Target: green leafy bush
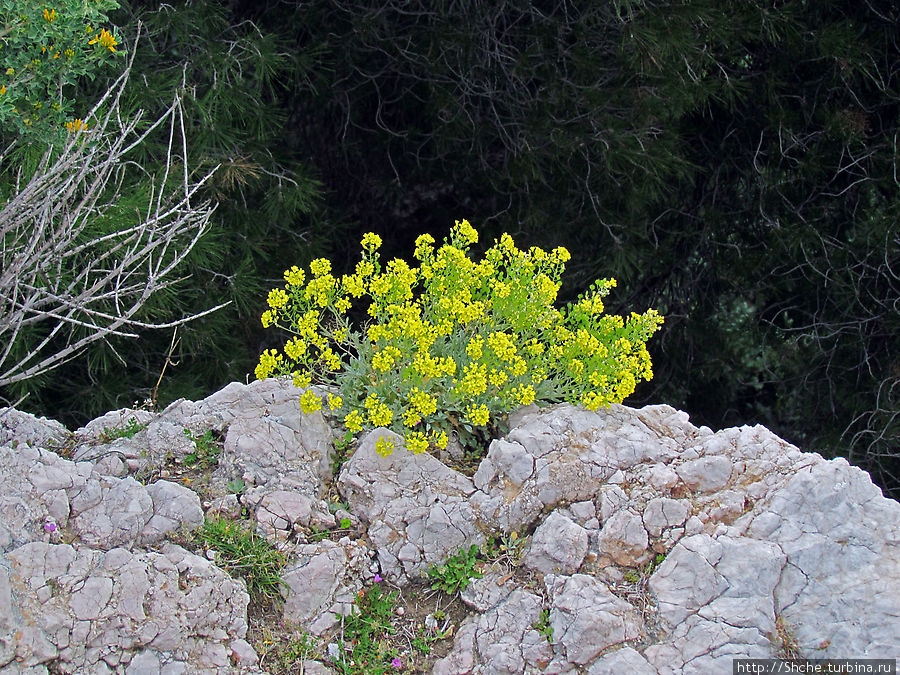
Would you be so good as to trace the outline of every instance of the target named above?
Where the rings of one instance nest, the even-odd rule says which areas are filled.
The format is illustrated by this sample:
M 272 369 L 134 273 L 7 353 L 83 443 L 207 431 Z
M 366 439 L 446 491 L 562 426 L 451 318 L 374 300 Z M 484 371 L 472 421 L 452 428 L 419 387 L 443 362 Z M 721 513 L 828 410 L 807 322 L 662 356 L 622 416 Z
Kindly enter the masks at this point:
M 107 21 L 106 12 L 119 7 L 117 0 L 57 0 L 47 3 L 0 0 L 0 20 L 3 26 L 0 43 L 0 125 L 12 127 L 21 136 L 46 142 L 56 141 L 64 137 L 66 129 L 74 134 L 84 126 L 83 119 L 72 117 L 73 102 L 66 96 L 65 88 L 71 86 L 81 77 L 92 77 L 101 66 L 115 58 L 119 41 L 115 29 L 111 32 L 99 25 Z
M 305 271 L 294 266 L 284 273 L 285 287 L 271 290 L 262 326 L 278 326 L 293 334 L 281 353 L 273 349 L 263 351 L 255 376 L 290 375 L 297 386 L 308 387 L 313 381 L 334 386 L 340 391 L 323 399 L 309 388 L 300 398 L 302 409 L 309 414 L 326 404 L 341 415 L 346 427 L 355 432 L 374 427 L 387 427 L 402 435 L 409 450 L 416 452 L 447 445 L 449 433 L 455 432 L 465 441 L 513 408 L 535 402 L 570 401 L 594 410 L 632 394 L 638 380 L 652 378 L 651 362 L 645 343 L 663 321 L 655 310 L 624 317 L 604 314 L 603 299 L 615 285 L 615 280 L 597 281 L 574 303 L 559 311 L 554 307 L 568 251 L 560 246 L 549 253 L 537 247 L 521 252 L 507 233 L 476 262 L 467 257 L 470 245 L 478 242 L 478 232 L 466 221 L 457 221 L 445 243 L 436 250 L 431 235 L 421 235 L 416 242 L 417 268 L 395 258 L 382 268 L 379 255 L 380 237 L 369 232 L 362 239 L 363 255 L 353 274 L 333 277 L 328 259 L 311 261 L 308 281 Z M 371 321 L 360 329 L 352 329 L 347 312 L 364 298 Z M 376 448 L 388 455 L 393 446 L 381 439 Z
M 377 583 L 365 591 L 360 592 L 356 599 L 354 612 L 343 618 L 341 649 L 338 657 L 333 664 L 339 672 L 348 675 L 364 674 L 373 675 L 391 672 L 400 667 L 400 661 L 396 650 L 386 638 L 397 631 L 391 623 L 398 598 L 397 593 L 392 591 L 385 593 Z

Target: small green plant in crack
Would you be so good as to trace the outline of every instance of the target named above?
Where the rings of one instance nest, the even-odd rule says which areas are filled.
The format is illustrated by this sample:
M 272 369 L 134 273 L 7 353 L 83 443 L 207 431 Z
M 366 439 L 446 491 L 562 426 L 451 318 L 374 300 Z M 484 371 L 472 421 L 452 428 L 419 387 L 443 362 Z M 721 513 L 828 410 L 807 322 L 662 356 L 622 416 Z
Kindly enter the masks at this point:
M 442 591 L 448 594 L 454 594 L 459 590 L 464 590 L 473 578 L 479 578 L 483 576 L 478 567 L 478 561 L 479 547 L 473 544 L 468 550 L 462 548 L 457 555 L 452 556 L 442 565 L 433 565 L 427 572 L 427 576 L 433 580 L 432 589 Z
M 304 660 L 322 658 L 322 651 L 320 642 L 318 638 L 302 630 L 298 632 L 287 631 L 283 625 L 279 624 L 280 631 L 272 628 L 262 628 L 262 634 L 253 646 L 260 656 L 259 665 L 274 673 L 295 673 L 304 671 L 303 664 Z
M 329 512 L 333 514 L 340 510 L 350 511 L 349 505 L 345 502 L 340 500 L 340 497 L 335 495 L 331 497 L 331 500 L 328 504 Z
M 239 496 L 245 492 L 246 486 L 245 482 L 241 478 L 237 478 L 229 481 L 226 483 L 226 487 L 229 493 Z
M 636 584 L 649 579 L 659 566 L 665 559 L 665 553 L 658 553 L 644 566 L 642 570 L 630 570 L 624 574 L 625 581 L 632 584 Z
M 183 431 L 187 437 L 194 442 L 195 448 L 194 452 L 187 454 L 184 459 L 184 465 L 190 467 L 204 468 L 214 466 L 218 461 L 218 456 L 221 451 L 221 447 L 212 430 L 208 430 L 200 436 L 195 436 L 188 428 Z
M 307 537 L 307 541 L 312 543 L 316 543 L 328 538 L 331 534 L 331 530 L 321 530 L 314 525 L 310 526 L 310 531 Z
M 482 552 L 485 558 L 492 562 L 497 562 L 506 563 L 514 567 L 518 567 L 521 563 L 525 540 L 519 537 L 517 532 L 513 531 L 508 535 L 500 535 L 487 542 L 482 548 Z
M 549 642 L 552 643 L 553 633 L 553 628 L 549 623 L 549 609 L 542 609 L 538 620 L 532 624 L 532 627 Z
M 419 626 L 416 630 L 415 635 L 412 640 L 412 647 L 422 655 L 427 656 L 431 653 L 433 644 L 449 637 L 446 631 L 434 630 L 430 630 L 424 626 Z
M 136 418 L 132 417 L 122 426 L 107 427 L 98 435 L 98 440 L 102 443 L 106 444 L 118 439 L 127 438 L 131 438 L 141 431 L 147 428 L 147 424 L 138 422 Z
M 343 618 L 342 637 L 339 646 L 339 652 L 333 663 L 338 672 L 348 675 L 380 675 L 397 670 L 401 665 L 396 648 L 390 644 L 388 637 L 397 631 L 392 624 L 397 598 L 397 592 L 385 592 L 378 583 L 358 595 L 355 604 L 356 611 Z
M 349 449 L 354 437 L 353 431 L 347 430 L 341 438 L 335 440 L 334 445 L 336 451 L 332 461 L 332 472 L 335 476 L 339 473 L 342 466 L 350 457 Z
M 214 517 L 205 519 L 203 526 L 197 531 L 195 536 L 206 548 L 214 551 L 215 562 L 232 576 L 244 579 L 251 598 L 260 599 L 273 599 L 278 597 L 282 583 L 280 574 L 285 564 L 284 555 L 272 547 L 268 541 L 240 523 L 226 518 Z

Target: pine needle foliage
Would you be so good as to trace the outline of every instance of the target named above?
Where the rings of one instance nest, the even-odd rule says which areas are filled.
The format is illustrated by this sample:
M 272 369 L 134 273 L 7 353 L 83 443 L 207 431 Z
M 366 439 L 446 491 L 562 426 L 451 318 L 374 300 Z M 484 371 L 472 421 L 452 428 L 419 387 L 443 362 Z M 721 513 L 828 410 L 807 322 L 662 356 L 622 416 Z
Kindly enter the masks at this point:
M 189 281 L 158 295 L 146 310 L 146 317 L 159 321 L 191 314 L 210 303 L 231 302 L 229 308 L 179 329 L 177 334 L 144 335 L 139 343 L 130 344 L 115 340 L 91 350 L 52 381 L 34 380 L 9 395 L 29 394 L 28 407 L 78 425 L 101 411 L 151 397 L 162 367 L 169 361 L 155 403 L 160 406 L 177 397 L 199 398 L 233 380 L 244 380 L 260 348 L 258 317 L 263 291 L 282 268 L 327 250 L 331 226 L 326 218 L 315 218 L 321 187 L 297 151 L 284 141 L 285 109 L 280 100 L 285 88 L 301 85 L 311 64 L 280 36 L 264 30 L 221 3 L 184 2 L 175 4 L 127 3 L 109 16 L 126 40 L 140 31 L 142 36 L 131 79 L 122 101 L 124 112 L 160 110 L 174 91 L 182 96 L 185 134 L 191 144 L 190 171 L 202 172 L 219 167 L 201 195 L 218 204 L 208 233 L 196 247 L 180 273 Z M 148 169 L 146 176 L 129 184 L 104 218 L 115 220 L 133 212 L 150 191 L 155 167 L 160 167 L 169 138 L 164 134 L 154 134 L 137 150 L 135 160 Z M 86 106 L 106 84 L 100 77 L 94 82 L 80 82 L 79 99 Z M 177 345 L 169 357 L 169 345 Z

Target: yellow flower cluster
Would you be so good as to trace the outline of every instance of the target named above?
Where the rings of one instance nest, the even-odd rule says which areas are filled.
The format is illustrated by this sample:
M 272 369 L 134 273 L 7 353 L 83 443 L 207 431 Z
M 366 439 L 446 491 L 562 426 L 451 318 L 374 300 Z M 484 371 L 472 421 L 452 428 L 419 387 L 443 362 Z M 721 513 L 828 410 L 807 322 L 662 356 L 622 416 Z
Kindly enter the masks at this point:
M 290 269 L 285 271 L 283 276 L 288 287 L 293 287 L 300 286 L 304 283 L 305 277 L 305 272 L 296 266 L 292 266 Z
M 486 405 L 482 404 L 477 405 L 470 405 L 467 409 L 467 414 L 472 423 L 478 426 L 486 426 L 489 420 L 490 412 Z
M 322 408 L 322 400 L 311 390 L 307 389 L 300 397 L 300 408 L 306 415 L 319 410 Z
M 390 455 L 394 449 L 394 445 L 393 441 L 387 440 L 380 436 L 376 442 L 376 452 L 380 455 L 384 457 Z
M 101 29 L 101 32 L 89 40 L 88 44 L 93 45 L 99 43 L 103 47 L 114 53 L 116 52 L 115 47 L 119 44 L 114 35 L 105 29 Z
M 641 380 L 653 377 L 646 342 L 663 321 L 654 310 L 624 318 L 604 315 L 603 297 L 616 285 L 613 280 L 596 281 L 578 301 L 562 310 L 554 309 L 564 265 L 571 257 L 566 248 L 519 250 L 507 233 L 476 262 L 468 256 L 469 246 L 479 241 L 478 232 L 465 220 L 456 222 L 443 244 L 436 248 L 432 235 L 420 235 L 415 241 L 416 268 L 397 258 L 382 267 L 379 255 L 382 239 L 370 232 L 361 239 L 362 257 L 352 274 L 334 278 L 329 260 L 317 259 L 309 264 L 309 280 L 303 269 L 295 266 L 284 272 L 285 287 L 271 290 L 262 319 L 264 327 L 277 326 L 293 333 L 281 352 L 264 350 L 256 370 L 257 377 L 291 375 L 298 386 L 308 387 L 312 379 L 339 387 L 342 396 L 328 395 L 327 402 L 351 432 L 384 425 L 402 435 L 407 448 L 414 453 L 448 445 L 450 429 L 465 435 L 467 429 L 488 427 L 492 418 L 520 405 L 564 400 L 579 403 L 592 410 L 625 399 Z M 362 330 L 352 329 L 346 316 L 352 301 L 367 298 L 370 323 Z M 304 412 L 322 409 L 324 401 L 307 388 L 300 400 Z M 391 445 L 382 441 L 378 452 L 389 453 Z
M 78 132 L 83 129 L 85 130 L 87 129 L 87 125 L 81 118 L 77 118 L 66 123 L 65 127 L 70 133 L 74 134 Z
M 376 427 L 380 426 L 389 427 L 393 418 L 393 414 L 390 408 L 375 395 L 370 394 L 366 399 L 364 405 L 368 413 L 368 419 L 372 426 Z
M 283 361 L 283 356 L 279 354 L 274 350 L 269 349 L 263 352 L 260 357 L 260 361 L 255 370 L 256 379 L 265 379 L 278 370 Z

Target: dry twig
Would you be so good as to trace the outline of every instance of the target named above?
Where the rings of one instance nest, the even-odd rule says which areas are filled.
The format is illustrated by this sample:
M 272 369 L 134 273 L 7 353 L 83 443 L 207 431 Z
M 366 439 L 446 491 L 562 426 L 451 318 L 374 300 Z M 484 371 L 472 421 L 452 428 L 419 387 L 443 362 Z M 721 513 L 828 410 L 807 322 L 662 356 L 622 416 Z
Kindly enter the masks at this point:
M 131 68 L 131 63 L 84 119 L 88 126 L 75 133 L 62 150 L 49 149 L 32 177 L 19 175 L 9 198 L 0 209 L 0 387 L 41 375 L 74 358 L 92 343 L 112 336 L 137 337 L 136 329 L 171 328 L 222 308 L 228 303 L 167 323 L 145 322 L 137 317 L 152 295 L 180 280 L 173 275 L 207 229 L 216 205 L 196 199 L 198 190 L 210 179 L 215 169 L 193 181 L 189 175 L 186 137 L 180 96 L 176 92 L 170 105 L 154 122 L 140 131 L 141 112 L 123 120 L 119 105 Z M 148 135 L 168 124 L 168 148 L 164 174 L 159 184 L 154 183 L 148 207 L 136 225 L 128 225 L 91 237 L 90 225 L 122 197 L 126 173 L 143 169 L 128 156 Z M 168 188 L 179 168 L 182 174 L 175 189 Z

